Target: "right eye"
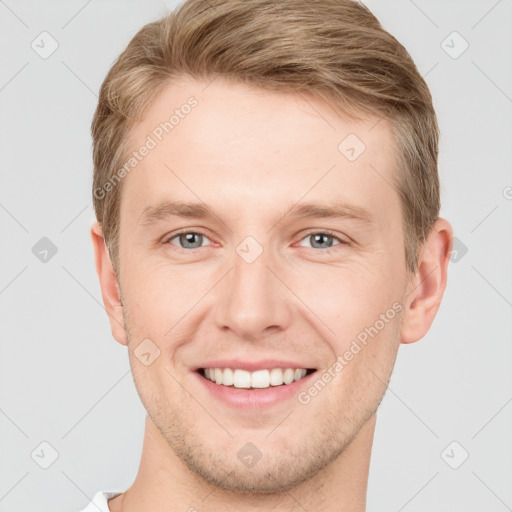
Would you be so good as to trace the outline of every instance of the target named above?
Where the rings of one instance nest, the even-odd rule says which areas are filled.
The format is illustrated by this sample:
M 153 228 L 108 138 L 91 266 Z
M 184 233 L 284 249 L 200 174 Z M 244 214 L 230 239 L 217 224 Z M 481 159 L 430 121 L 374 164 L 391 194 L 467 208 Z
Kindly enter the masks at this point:
M 179 247 L 183 249 L 194 249 L 203 247 L 203 241 L 208 239 L 206 235 L 193 231 L 183 231 L 173 235 L 173 236 L 167 239 L 166 243 L 170 243 Z M 176 239 L 178 240 L 178 244 L 171 242 Z

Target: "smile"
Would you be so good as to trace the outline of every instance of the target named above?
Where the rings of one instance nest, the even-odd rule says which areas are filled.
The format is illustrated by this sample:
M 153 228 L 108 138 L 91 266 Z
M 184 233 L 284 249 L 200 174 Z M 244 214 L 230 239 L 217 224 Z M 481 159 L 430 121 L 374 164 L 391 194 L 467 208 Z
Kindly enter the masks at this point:
M 271 387 L 289 385 L 304 378 L 307 375 L 314 372 L 314 369 L 297 368 L 282 368 L 262 369 L 254 371 L 249 371 L 241 369 L 221 368 L 202 368 L 198 371 L 203 377 L 219 385 L 228 387 L 244 389 L 263 389 Z

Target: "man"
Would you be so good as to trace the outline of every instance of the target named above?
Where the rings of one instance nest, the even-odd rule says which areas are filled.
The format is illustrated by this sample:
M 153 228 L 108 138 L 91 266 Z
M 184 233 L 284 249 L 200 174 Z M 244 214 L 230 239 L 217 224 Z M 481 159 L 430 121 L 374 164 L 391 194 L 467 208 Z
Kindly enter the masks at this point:
M 427 333 L 438 310 L 445 289 L 452 236 L 451 224 L 439 217 L 438 128 L 429 90 L 405 49 L 385 30 L 365 6 L 348 0 L 243 0 L 189 0 L 170 16 L 142 28 L 116 62 L 103 83 L 92 126 L 94 161 L 93 197 L 97 219 L 91 231 L 103 299 L 115 340 L 127 347 L 136 389 L 148 413 L 141 462 L 135 482 L 124 492 L 99 492 L 86 510 L 137 512 L 184 511 L 364 511 L 376 412 L 387 387 L 400 343 L 414 343 Z

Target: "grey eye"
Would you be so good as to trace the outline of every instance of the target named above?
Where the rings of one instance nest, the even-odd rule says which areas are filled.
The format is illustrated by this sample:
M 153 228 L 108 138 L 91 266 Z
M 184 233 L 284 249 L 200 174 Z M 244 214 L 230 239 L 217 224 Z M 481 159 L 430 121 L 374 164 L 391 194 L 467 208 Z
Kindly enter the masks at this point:
M 315 233 L 309 235 L 304 238 L 309 240 L 313 248 L 326 249 L 338 244 L 333 243 L 336 238 L 332 235 L 325 233 Z
M 177 235 L 169 240 L 169 242 L 175 239 L 179 239 L 179 246 L 186 249 L 192 249 L 202 247 L 205 236 L 199 233 L 191 232 L 182 233 Z

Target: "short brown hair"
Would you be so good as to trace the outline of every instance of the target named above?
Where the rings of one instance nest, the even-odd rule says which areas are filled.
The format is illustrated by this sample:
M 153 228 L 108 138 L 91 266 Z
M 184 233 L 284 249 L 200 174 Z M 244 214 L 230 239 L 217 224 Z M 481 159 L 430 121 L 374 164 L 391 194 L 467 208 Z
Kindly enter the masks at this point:
M 429 89 L 405 48 L 384 29 L 368 8 L 353 0 L 187 0 L 181 7 L 158 21 L 147 24 L 136 34 L 111 68 L 101 87 L 98 105 L 92 123 L 94 175 L 93 180 L 93 199 L 96 216 L 103 229 L 103 234 L 115 271 L 119 269 L 119 217 L 122 183 L 99 196 L 96 192 L 112 179 L 125 160 L 129 130 L 142 117 L 154 98 L 175 76 L 186 75 L 199 79 L 212 79 L 219 75 L 276 92 L 304 92 L 323 100 L 338 111 L 357 116 L 357 112 L 372 114 L 391 121 L 396 147 L 398 168 L 393 177 L 393 185 L 399 194 L 404 225 L 405 259 L 408 271 L 415 272 L 418 264 L 418 251 L 439 215 L 440 203 L 437 163 L 439 131 Z

